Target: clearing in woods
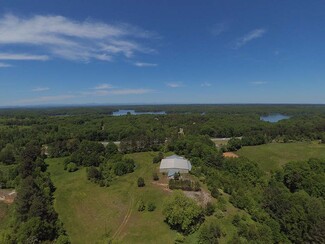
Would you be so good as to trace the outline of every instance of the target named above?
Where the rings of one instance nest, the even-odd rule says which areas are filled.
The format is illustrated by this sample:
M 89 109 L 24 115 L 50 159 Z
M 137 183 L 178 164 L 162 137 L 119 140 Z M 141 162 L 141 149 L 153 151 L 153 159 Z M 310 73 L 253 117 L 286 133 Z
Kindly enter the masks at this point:
M 163 203 L 163 199 L 171 193 L 163 190 L 158 186 L 152 183 L 152 174 L 160 164 L 152 164 L 152 158 L 157 154 L 152 152 L 128 154 L 127 156 L 135 160 L 137 164 L 135 172 L 120 177 L 113 181 L 111 187 L 99 187 L 98 185 L 87 180 L 86 175 L 86 169 L 84 168 L 72 173 L 63 170 L 63 164 L 64 158 L 47 159 L 52 180 L 56 188 L 54 205 L 71 239 L 72 243 L 107 243 L 107 239 L 113 239 L 122 243 L 174 243 L 177 233 L 171 230 L 164 220 L 162 213 Z M 141 199 L 147 204 L 152 201 L 157 207 L 155 211 L 149 213 L 146 209 L 144 212 L 137 212 L 137 202 Z M 144 177 L 146 186 L 142 188 L 137 188 L 137 181 L 138 177 Z
M 294 143 L 272 143 L 263 145 L 255 146 L 248 146 L 244 147 L 236 152 L 239 156 L 243 156 L 258 163 L 263 170 L 268 172 L 279 168 L 285 164 L 291 161 L 296 161 L 307 160 L 311 158 L 320 158 L 325 159 L 325 144 L 321 144 L 318 142 L 296 142 Z

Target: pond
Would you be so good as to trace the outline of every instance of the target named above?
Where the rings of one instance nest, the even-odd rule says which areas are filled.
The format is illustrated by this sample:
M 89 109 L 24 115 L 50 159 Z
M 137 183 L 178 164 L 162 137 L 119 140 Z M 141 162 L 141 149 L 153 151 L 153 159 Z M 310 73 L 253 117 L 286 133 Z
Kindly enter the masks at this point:
M 288 119 L 291 117 L 283 114 L 271 114 L 266 116 L 262 116 L 261 115 L 260 120 L 268 122 L 275 123 L 282 120 L 287 119 Z
M 161 111 L 155 112 L 151 111 L 150 113 L 150 111 L 146 112 L 137 112 L 134 110 L 117 110 L 119 111 L 115 111 L 111 114 L 114 116 L 122 116 L 130 114 L 131 115 L 142 115 L 146 114 L 157 115 L 165 115 L 166 113 L 165 111 Z

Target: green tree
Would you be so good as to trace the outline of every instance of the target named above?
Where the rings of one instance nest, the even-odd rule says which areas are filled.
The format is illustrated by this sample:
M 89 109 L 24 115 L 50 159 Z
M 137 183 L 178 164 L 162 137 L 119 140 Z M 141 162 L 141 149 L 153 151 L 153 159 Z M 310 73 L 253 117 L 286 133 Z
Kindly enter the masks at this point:
M 198 240 L 199 238 L 199 243 L 204 244 L 215 244 L 219 243 L 219 240 L 221 236 L 221 231 L 219 226 L 216 220 L 213 220 L 206 223 L 204 223 L 200 229 L 199 235 Z
M 196 229 L 196 228 L 201 222 L 203 218 L 203 212 L 202 208 L 198 206 L 194 200 L 188 198 L 180 191 L 174 191 L 172 197 L 168 198 L 165 204 L 163 211 L 166 221 L 171 227 L 181 232 L 190 233 Z
M 13 145 L 9 144 L 7 144 L 6 147 L 1 150 L 0 155 L 0 162 L 3 162 L 5 164 L 12 164 L 14 163 L 16 159 L 14 153 L 14 149 Z

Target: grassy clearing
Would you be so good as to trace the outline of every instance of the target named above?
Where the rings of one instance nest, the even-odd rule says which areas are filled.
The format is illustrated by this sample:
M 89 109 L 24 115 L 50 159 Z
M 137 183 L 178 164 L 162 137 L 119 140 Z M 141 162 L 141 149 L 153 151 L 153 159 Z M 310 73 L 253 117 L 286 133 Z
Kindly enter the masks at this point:
M 215 143 L 217 147 L 221 147 L 227 145 L 229 140 L 231 139 L 228 138 L 211 138 L 211 140 Z
M 162 209 L 163 200 L 168 193 L 155 185 L 151 184 L 152 178 L 152 174 L 158 165 L 152 164 L 152 159 L 155 153 L 139 153 L 128 155 L 138 163 L 136 172 L 117 178 L 109 188 L 102 188 L 86 179 L 86 168 L 73 173 L 69 173 L 63 170 L 63 158 L 47 160 L 52 179 L 57 189 L 55 193 L 55 207 L 59 214 L 71 238 L 72 243 L 107 243 L 108 239 L 114 237 L 114 240 L 124 243 L 173 243 L 177 233 L 169 229 L 168 225 L 163 222 Z M 137 203 L 141 198 L 145 203 L 152 202 L 156 204 L 157 208 L 154 212 L 137 212 Z M 146 186 L 143 188 L 137 188 L 137 180 L 141 175 L 145 180 Z
M 325 158 L 325 144 L 320 144 L 317 142 L 299 142 L 295 143 L 274 143 L 257 146 L 244 147 L 235 153 L 241 156 L 244 156 L 256 162 L 260 165 L 263 170 L 268 171 L 274 170 L 279 168 L 286 163 L 291 161 L 306 160 L 310 158 Z

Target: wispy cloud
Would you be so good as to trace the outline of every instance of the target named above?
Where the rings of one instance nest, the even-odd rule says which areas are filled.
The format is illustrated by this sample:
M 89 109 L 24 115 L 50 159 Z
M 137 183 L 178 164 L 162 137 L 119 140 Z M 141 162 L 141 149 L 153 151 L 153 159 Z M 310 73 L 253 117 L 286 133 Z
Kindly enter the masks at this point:
M 13 66 L 11 64 L 3 63 L 0 62 L 0 68 L 4 68 L 11 67 Z
M 20 60 L 18 56 L 24 60 L 46 60 L 53 57 L 57 57 L 65 59 L 87 62 L 91 60 L 96 60 L 109 61 L 117 57 L 122 56 L 128 58 L 132 57 L 136 53 L 151 53 L 155 51 L 144 44 L 147 40 L 154 38 L 154 33 L 143 30 L 137 27 L 126 24 L 108 24 L 91 20 L 77 21 L 61 16 L 39 15 L 33 16 L 29 18 L 22 18 L 11 14 L 7 14 L 0 18 L 0 44 L 3 47 L 16 45 L 22 50 L 30 50 L 29 46 L 38 47 L 44 52 L 42 56 L 36 55 L 29 55 L 31 59 L 27 59 L 28 55 L 17 54 L 11 54 L 11 56 L 16 55 L 16 59 L 11 58 L 11 60 Z M 10 55 L 5 58 L 10 60 Z
M 149 93 L 153 91 L 154 90 L 149 89 L 139 88 L 134 89 L 128 88 L 123 88 L 116 89 L 118 88 L 110 84 L 105 83 L 95 86 L 95 87 L 90 89 L 90 91 L 82 92 L 80 93 L 83 95 L 101 96 L 116 95 L 133 95 Z
M 46 55 L 36 55 L 26 54 L 8 53 L 0 53 L 0 60 L 19 60 L 26 61 L 30 60 L 39 61 L 45 61 L 49 59 L 50 58 Z
M 166 83 L 166 86 L 173 88 L 177 88 L 185 86 L 182 84 L 184 83 L 178 82 L 169 82 L 171 83 Z
M 153 92 L 153 90 L 151 89 L 145 89 L 139 88 L 141 89 L 119 89 L 111 91 L 111 94 L 118 95 L 131 95 L 131 94 L 135 95 L 139 95 Z
M 208 87 L 212 86 L 212 84 L 208 82 L 203 82 L 202 84 L 201 82 L 201 87 Z
M 250 84 L 255 85 L 264 85 L 268 83 L 267 81 L 252 81 L 254 82 L 250 82 Z
M 111 89 L 114 87 L 112 85 L 105 83 L 106 84 L 101 84 L 94 87 L 93 89 L 96 90 L 102 90 Z
M 237 40 L 234 46 L 235 49 L 237 49 L 245 45 L 249 42 L 255 39 L 260 38 L 266 33 L 266 30 L 261 28 L 262 29 L 256 29 L 251 31 L 242 37 Z
M 135 62 L 134 65 L 138 67 L 155 67 L 159 65 L 155 63 L 149 63 L 139 62 Z
M 219 23 L 215 25 L 210 29 L 210 33 L 215 36 L 217 36 L 223 33 L 224 32 L 228 29 L 228 25 L 225 23 Z
M 68 100 L 77 97 L 74 95 L 55 95 L 51 96 L 43 96 L 34 98 L 26 99 L 19 100 L 15 101 L 15 105 L 16 104 L 33 105 L 50 103 L 55 102 L 60 102 Z
M 50 88 L 46 87 L 35 87 L 37 88 L 33 88 L 32 91 L 35 92 L 41 92 L 50 90 Z
M 100 96 L 119 95 L 139 95 L 153 92 L 155 90 L 150 89 L 138 88 L 136 89 L 117 89 L 103 90 L 89 91 L 83 92 L 80 94 L 90 96 L 88 95 L 95 96 Z

